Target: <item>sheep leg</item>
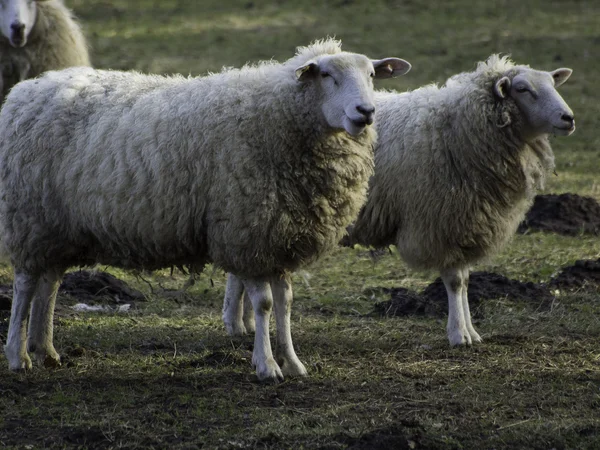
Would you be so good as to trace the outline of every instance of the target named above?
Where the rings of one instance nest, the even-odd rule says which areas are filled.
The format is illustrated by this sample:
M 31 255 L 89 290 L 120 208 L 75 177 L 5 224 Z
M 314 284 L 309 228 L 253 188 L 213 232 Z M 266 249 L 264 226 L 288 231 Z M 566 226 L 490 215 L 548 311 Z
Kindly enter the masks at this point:
M 452 268 L 441 271 L 441 277 L 446 288 L 448 299 L 448 304 L 449 308 L 448 312 L 447 335 L 451 346 L 471 344 L 471 336 L 466 326 L 463 299 L 463 291 L 466 291 L 463 269 Z
M 472 342 L 482 342 L 482 338 L 480 336 L 474 328 L 472 324 L 469 304 L 468 299 L 469 268 L 464 268 L 463 270 L 464 288 L 462 292 L 462 300 L 463 310 L 465 321 L 466 327 L 471 338 Z
M 58 288 L 63 275 L 63 271 L 47 271 L 39 280 L 32 304 L 29 325 L 28 351 L 34 354 L 36 360 L 46 367 L 56 367 L 60 366 L 60 357 L 53 345 L 53 322 L 55 305 Z
M 276 277 L 271 284 L 273 294 L 277 333 L 276 359 L 280 366 L 283 374 L 286 376 L 307 376 L 307 370 L 298 358 L 293 347 L 291 332 L 291 310 L 293 297 L 291 281 L 288 275 L 281 277 Z
M 238 277 L 233 274 L 229 273 L 227 279 L 222 318 L 228 334 L 232 336 L 240 336 L 245 335 L 247 331 L 243 320 L 243 316 L 245 313 L 243 306 L 245 294 L 244 293 L 244 284 Z M 253 314 L 252 309 L 250 314 Z
M 269 329 L 269 323 L 271 312 L 273 305 L 273 298 L 270 283 L 266 280 L 246 280 L 242 281 L 250 299 L 254 310 L 256 325 L 256 329 L 252 362 L 255 367 L 258 378 L 262 381 L 274 381 L 283 380 L 283 375 L 273 356 L 270 340 Z
M 9 369 L 15 371 L 27 370 L 32 368 L 32 364 L 27 352 L 26 346 L 27 342 L 27 327 L 30 305 L 35 293 L 39 277 L 29 273 L 15 269 L 13 288 L 13 299 L 7 341 L 5 348 L 5 354 L 9 363 Z
M 252 307 L 252 303 L 247 293 L 245 293 L 243 299 L 243 322 L 247 333 L 254 333 L 256 328 L 255 321 L 254 312 Z

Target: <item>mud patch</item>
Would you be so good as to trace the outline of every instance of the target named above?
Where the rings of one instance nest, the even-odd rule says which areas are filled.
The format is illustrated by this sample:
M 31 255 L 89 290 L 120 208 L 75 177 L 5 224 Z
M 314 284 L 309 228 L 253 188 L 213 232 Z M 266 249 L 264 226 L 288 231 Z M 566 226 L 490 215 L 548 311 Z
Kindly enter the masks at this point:
M 478 307 L 481 301 L 485 299 L 507 298 L 512 301 L 534 303 L 541 308 L 549 308 L 554 300 L 554 296 L 546 285 L 510 279 L 498 274 L 481 271 L 471 273 L 468 288 L 469 304 L 474 318 L 482 318 L 481 311 Z M 447 314 L 447 293 L 441 278 L 437 278 L 434 282 L 425 288 L 421 294 L 402 288 L 396 288 L 389 290 L 392 299 L 375 304 L 375 311 L 382 315 L 393 316 L 405 316 L 409 315 L 443 317 Z
M 82 270 L 80 271 L 67 273 L 64 277 L 59 289 L 59 293 L 71 296 L 82 302 L 90 302 L 106 300 L 116 303 L 131 303 L 135 301 L 145 301 L 145 296 L 141 292 L 129 287 L 124 281 L 118 279 L 109 273 Z
M 581 233 L 600 235 L 600 205 L 593 197 L 585 197 L 574 194 L 567 193 L 559 195 L 553 194 L 536 196 L 532 207 L 528 212 L 525 219 L 518 228 L 518 232 L 523 233 L 530 231 L 547 231 L 570 236 L 577 235 Z
M 340 436 L 340 441 L 347 445 L 347 449 L 358 450 L 369 450 L 373 449 L 388 450 L 408 450 L 416 447 L 417 442 L 407 437 L 405 430 L 397 426 L 393 426 L 388 428 L 374 430 L 364 434 L 358 438 L 344 437 Z
M 551 279 L 548 285 L 551 289 L 555 289 L 571 291 L 589 291 L 596 292 L 600 287 L 600 259 L 596 260 L 577 260 L 574 265 L 565 267 L 555 276 Z

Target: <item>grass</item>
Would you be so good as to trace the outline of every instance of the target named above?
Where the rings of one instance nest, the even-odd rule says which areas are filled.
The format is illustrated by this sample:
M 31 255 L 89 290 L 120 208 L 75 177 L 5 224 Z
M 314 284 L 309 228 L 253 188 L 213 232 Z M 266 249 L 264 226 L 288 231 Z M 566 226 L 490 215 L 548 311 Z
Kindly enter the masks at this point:
M 252 337 L 231 338 L 226 335 L 219 316 L 226 278 L 210 267 L 186 296 L 175 299 L 163 295 L 160 287 L 178 289 L 187 277 L 164 270 L 146 277 L 148 283 L 124 271 L 108 269 L 149 296 L 128 313 L 75 313 L 70 307 L 78 300 L 61 296 L 57 310 L 55 343 L 64 360 L 61 369 L 38 369 L 26 374 L 9 373 L 5 359 L 0 359 L 0 446 L 11 448 L 299 448 L 549 449 L 598 448 L 600 444 L 600 306 L 596 294 L 562 292 L 550 309 L 493 298 L 481 304 L 476 325 L 486 342 L 468 349 L 450 349 L 447 345 L 444 320 L 433 318 L 382 318 L 371 315 L 375 302 L 386 299 L 382 287 L 424 288 L 438 274 L 409 271 L 394 251 L 374 261 L 366 248 L 343 248 L 294 276 L 293 332 L 297 351 L 310 376 L 273 385 L 258 384 L 251 368 Z M 550 180 L 548 192 L 572 192 L 600 199 L 597 175 L 600 159 L 600 106 L 596 93 L 600 70 L 600 41 L 597 36 L 600 5 L 590 1 L 503 0 L 496 2 L 457 0 L 377 0 L 279 1 L 73 0 L 68 2 L 84 25 L 96 67 L 197 75 L 260 59 L 287 59 L 296 46 L 330 34 L 342 39 L 345 49 L 366 53 L 374 57 L 399 56 L 413 63 L 413 70 L 406 76 L 378 86 L 406 90 L 431 82 L 442 82 L 451 74 L 470 69 L 493 52 L 510 53 L 517 62 L 548 70 L 563 66 L 574 68 L 574 74 L 560 91 L 576 114 L 578 129 L 572 137 L 554 139 L 558 176 Z M 509 247 L 480 268 L 522 280 L 547 281 L 556 271 L 578 259 L 600 257 L 600 240 L 587 236 L 566 237 L 537 233 L 516 237 Z M 0 336 L 4 341 L 8 314 L 0 310 Z M 11 282 L 9 267 L 0 268 L 0 283 Z

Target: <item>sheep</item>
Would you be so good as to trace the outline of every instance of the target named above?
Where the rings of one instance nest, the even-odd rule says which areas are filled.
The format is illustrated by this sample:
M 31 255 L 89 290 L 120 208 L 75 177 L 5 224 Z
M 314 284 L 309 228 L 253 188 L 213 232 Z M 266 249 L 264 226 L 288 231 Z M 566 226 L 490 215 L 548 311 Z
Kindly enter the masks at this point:
M 351 242 L 376 247 L 396 245 L 402 258 L 413 268 L 439 270 L 448 294 L 449 309 L 447 335 L 452 346 L 482 341 L 471 322 L 467 293 L 470 266 L 491 256 L 505 246 L 530 207 L 537 190 L 543 188 L 546 175 L 554 170 L 554 157 L 547 135 L 569 135 L 575 131 L 574 114 L 555 89 L 570 77 L 572 69 L 562 68 L 549 72 L 534 70 L 528 66 L 516 65 L 506 56 L 492 55 L 474 71 L 454 75 L 441 87 L 431 85 L 406 93 L 376 91 L 378 142 L 375 151 L 375 172 L 369 183 L 369 196 L 353 226 L 349 227 Z M 243 284 L 235 275 L 229 273 L 222 317 L 229 334 L 242 334 L 253 329 L 252 319 L 242 307 Z
M 35 77 L 48 70 L 62 69 L 73 66 L 90 66 L 90 62 L 85 38 L 70 10 L 59 0 L 0 0 L 0 71 L 2 76 L 0 80 L 0 106 L 9 90 L 17 83 L 26 79 Z
M 27 349 L 48 366 L 61 362 L 52 342 L 52 317 L 58 283 L 67 267 L 100 263 L 130 269 L 152 270 L 169 266 L 190 265 L 198 267 L 210 262 L 240 277 L 258 315 L 253 361 L 259 380 L 280 380 L 284 375 L 274 360 L 269 340 L 269 318 L 273 302 L 291 303 L 291 285 L 287 273 L 312 261 L 334 247 L 364 201 L 373 166 L 372 149 L 377 135 L 373 128 L 374 106 L 372 78 L 388 78 L 405 72 L 410 65 L 397 57 L 373 61 L 363 55 L 341 51 L 341 42 L 327 39 L 299 48 L 295 56 L 281 64 L 271 61 L 196 78 L 154 76 L 136 73 L 75 68 L 48 72 L 39 78 L 18 83 L 9 94 L 0 115 L 0 239 L 14 268 L 14 295 L 5 353 L 12 371 L 32 368 Z M 289 373 L 303 372 L 290 354 Z M 31 318 L 27 337 L 27 314 L 31 302 Z

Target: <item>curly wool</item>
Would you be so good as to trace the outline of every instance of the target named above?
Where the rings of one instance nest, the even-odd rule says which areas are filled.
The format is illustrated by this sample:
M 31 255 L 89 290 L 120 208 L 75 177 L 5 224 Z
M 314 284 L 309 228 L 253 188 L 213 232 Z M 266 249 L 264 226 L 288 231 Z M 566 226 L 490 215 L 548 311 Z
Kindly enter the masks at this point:
M 36 21 L 29 35 L 27 44 L 21 48 L 13 48 L 6 37 L 0 35 L 0 63 L 3 85 L 0 97 L 0 104 L 13 86 L 22 79 L 24 71 L 27 78 L 34 78 L 46 71 L 78 66 L 90 66 L 87 44 L 84 36 L 71 11 L 59 0 L 38 1 Z
M 7 137 L 0 142 L 0 211 L 1 239 L 10 254 L 14 267 L 36 272 L 55 267 L 101 263 L 130 268 L 153 268 L 189 264 L 198 267 L 209 261 L 243 277 L 257 277 L 295 269 L 334 247 L 366 198 L 366 188 L 373 169 L 372 150 L 376 132 L 369 127 L 355 139 L 345 132 L 326 129 L 317 92 L 312 83 L 298 83 L 294 69 L 317 55 L 341 52 L 339 42 L 328 39 L 300 49 L 297 55 L 281 65 L 272 61 L 198 78 L 166 77 L 79 68 L 47 73 L 39 79 L 22 82 L 12 90 L 0 115 L 0 134 Z
M 431 85 L 406 93 L 380 92 L 376 94 L 378 143 L 375 153 L 375 174 L 370 181 L 369 197 L 352 230 L 352 240 L 363 244 L 378 246 L 396 244 L 402 257 L 413 267 L 427 269 L 466 267 L 494 253 L 510 239 L 532 203 L 536 190 L 543 187 L 546 175 L 554 169 L 554 156 L 547 138 L 540 138 L 533 142 L 525 142 L 519 136 L 524 124 L 514 100 L 499 102 L 494 98 L 492 86 L 504 75 L 512 79 L 518 68 L 508 58 L 495 55 L 480 63 L 475 71 L 452 76 L 442 88 Z

